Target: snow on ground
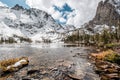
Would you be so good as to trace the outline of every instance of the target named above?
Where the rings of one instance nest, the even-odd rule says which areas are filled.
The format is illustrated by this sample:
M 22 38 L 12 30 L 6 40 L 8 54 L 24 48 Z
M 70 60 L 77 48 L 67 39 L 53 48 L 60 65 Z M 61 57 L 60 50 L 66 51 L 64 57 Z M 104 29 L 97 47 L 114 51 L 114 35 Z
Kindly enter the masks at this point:
M 18 29 L 13 29 L 7 26 L 4 22 L 0 22 L 0 26 L 1 24 L 0 29 L 0 35 L 4 35 L 2 36 L 6 38 L 9 37 L 13 37 L 13 35 L 25 36 L 23 35 L 25 34 L 21 33 L 22 32 Z

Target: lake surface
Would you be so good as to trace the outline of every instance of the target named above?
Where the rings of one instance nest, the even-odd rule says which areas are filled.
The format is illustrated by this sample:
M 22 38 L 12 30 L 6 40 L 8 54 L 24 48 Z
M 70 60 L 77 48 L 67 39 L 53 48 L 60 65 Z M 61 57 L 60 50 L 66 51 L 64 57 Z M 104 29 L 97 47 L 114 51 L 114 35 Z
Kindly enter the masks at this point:
M 78 72 L 78 76 L 79 74 L 83 76 L 87 74 L 90 78 L 89 79 L 87 78 L 83 80 L 99 80 L 99 77 L 94 73 L 93 68 L 93 67 L 87 58 L 87 56 L 91 51 L 92 53 L 92 49 L 87 47 L 80 47 L 77 45 L 73 45 L 61 43 L 54 43 L 48 44 L 42 43 L 40 44 L 14 44 L 6 45 L 8 44 L 0 45 L 0 60 L 10 59 L 11 58 L 22 57 L 24 56 L 29 58 L 30 62 L 30 63 L 28 64 L 33 65 L 38 67 L 43 66 L 47 67 L 52 66 L 58 64 L 58 61 L 62 60 L 69 61 L 73 62 L 75 65 L 75 67 L 76 71 L 81 70 Z

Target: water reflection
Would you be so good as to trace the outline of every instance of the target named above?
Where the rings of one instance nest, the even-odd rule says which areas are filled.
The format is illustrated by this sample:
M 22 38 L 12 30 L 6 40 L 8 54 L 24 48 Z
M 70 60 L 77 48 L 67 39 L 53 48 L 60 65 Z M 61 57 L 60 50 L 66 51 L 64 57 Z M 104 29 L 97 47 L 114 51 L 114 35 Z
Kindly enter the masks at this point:
M 82 47 L 82 45 L 76 44 L 64 44 L 63 47 Z
M 84 45 L 80 44 L 72 44 L 60 43 L 41 43 L 39 44 L 32 44 L 31 47 L 40 48 L 56 48 L 69 47 L 84 47 Z
M 86 47 L 84 45 L 80 44 L 74 44 L 60 43 L 40 43 L 36 44 L 2 44 L 0 45 L 0 49 L 6 49 L 6 48 L 10 49 L 15 48 L 22 48 L 26 47 L 37 48 L 56 48 L 69 47 Z
M 40 43 L 38 44 L 32 44 L 31 47 L 38 48 L 58 48 L 62 47 L 63 43 L 57 44 L 59 43 Z

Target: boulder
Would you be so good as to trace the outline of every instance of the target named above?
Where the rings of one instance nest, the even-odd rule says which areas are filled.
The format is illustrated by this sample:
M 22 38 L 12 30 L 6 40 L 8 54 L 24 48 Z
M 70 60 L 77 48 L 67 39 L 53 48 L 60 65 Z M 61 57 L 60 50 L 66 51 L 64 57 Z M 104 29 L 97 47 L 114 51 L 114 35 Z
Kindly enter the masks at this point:
M 29 75 L 40 72 L 39 70 L 29 70 L 27 73 L 27 75 Z
M 110 73 L 112 74 L 107 74 L 105 75 L 109 78 L 107 79 L 112 79 L 119 78 L 120 80 L 120 75 L 119 77 L 117 73 Z
M 9 72 L 13 72 L 18 70 L 26 65 L 28 65 L 29 61 L 27 57 L 22 57 L 20 58 L 15 58 L 6 60 L 0 61 L 0 75 L 4 74 L 3 73 L 8 71 Z
M 82 80 L 84 78 L 78 75 L 72 74 L 70 74 L 67 76 L 74 80 Z

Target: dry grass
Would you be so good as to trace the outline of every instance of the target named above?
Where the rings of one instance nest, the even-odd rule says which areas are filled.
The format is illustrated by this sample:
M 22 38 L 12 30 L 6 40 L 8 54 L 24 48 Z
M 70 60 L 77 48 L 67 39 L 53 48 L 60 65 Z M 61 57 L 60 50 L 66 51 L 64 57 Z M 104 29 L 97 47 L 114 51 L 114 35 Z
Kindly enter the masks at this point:
M 113 54 L 115 52 L 111 50 L 106 50 L 108 51 L 104 51 L 99 53 L 92 53 L 91 56 L 96 58 L 100 60 L 103 60 L 105 57 L 106 56 L 110 54 Z

